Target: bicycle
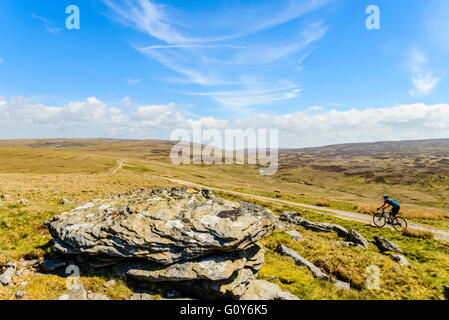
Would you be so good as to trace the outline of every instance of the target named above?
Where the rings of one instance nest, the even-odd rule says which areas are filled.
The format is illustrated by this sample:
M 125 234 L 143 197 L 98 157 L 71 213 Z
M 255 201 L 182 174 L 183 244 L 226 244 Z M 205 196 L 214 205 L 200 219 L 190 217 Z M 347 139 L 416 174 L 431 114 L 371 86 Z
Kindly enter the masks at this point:
M 378 227 L 384 227 L 387 223 L 391 224 L 394 229 L 398 231 L 402 231 L 406 229 L 407 229 L 407 222 L 404 218 L 400 216 L 396 216 L 391 219 L 390 220 L 391 214 L 391 210 L 387 215 L 385 207 L 382 209 L 378 210 L 378 214 L 377 212 L 373 217 L 373 220 L 374 224 Z

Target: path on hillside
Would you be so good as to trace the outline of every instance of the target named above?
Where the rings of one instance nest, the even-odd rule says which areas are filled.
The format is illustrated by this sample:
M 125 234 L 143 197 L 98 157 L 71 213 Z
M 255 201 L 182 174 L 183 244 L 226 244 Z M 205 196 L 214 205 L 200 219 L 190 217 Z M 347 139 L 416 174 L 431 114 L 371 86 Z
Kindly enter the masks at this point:
M 116 168 L 110 173 L 114 174 L 118 172 L 123 166 L 124 163 L 123 160 L 120 160 L 120 162 L 117 168 Z
M 309 209 L 319 211 L 319 213 L 327 214 L 342 219 L 365 223 L 373 225 L 372 216 L 363 214 L 321 207 L 303 203 L 294 202 L 250 194 L 218 188 L 210 187 L 187 181 L 183 180 L 163 177 L 162 178 L 178 184 L 194 187 L 202 188 L 206 188 L 213 191 L 219 191 L 231 194 L 249 197 L 260 200 L 281 203 L 296 206 L 298 206 Z M 436 238 L 449 241 L 449 231 L 427 227 L 411 223 L 408 223 L 408 228 L 423 231 L 431 231 Z

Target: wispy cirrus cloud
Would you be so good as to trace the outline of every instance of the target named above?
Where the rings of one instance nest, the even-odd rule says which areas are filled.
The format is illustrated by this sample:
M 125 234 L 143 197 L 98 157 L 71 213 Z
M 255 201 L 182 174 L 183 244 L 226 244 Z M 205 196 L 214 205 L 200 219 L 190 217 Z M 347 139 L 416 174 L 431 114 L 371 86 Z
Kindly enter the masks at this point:
M 102 0 L 110 10 L 109 17 L 127 26 L 132 27 L 151 36 L 152 40 L 158 43 L 147 46 L 133 46 L 136 50 L 167 67 L 175 75 L 167 75 L 166 81 L 198 85 L 202 87 L 214 87 L 213 90 L 201 91 L 197 95 L 206 95 L 222 107 L 231 111 L 294 98 L 299 95 L 298 75 L 303 62 L 310 52 L 312 44 L 326 35 L 327 27 L 323 20 L 303 21 L 299 18 L 331 2 L 331 0 L 314 0 L 308 1 L 292 0 L 280 2 L 263 1 L 257 5 L 239 2 L 229 2 L 228 9 L 218 12 L 213 11 L 201 12 L 181 12 L 167 5 L 156 4 L 149 0 L 134 0 L 124 1 Z M 288 22 L 290 27 L 282 31 L 283 37 L 276 37 L 277 28 Z M 288 83 L 292 88 L 285 91 L 279 83 Z M 262 94 L 268 90 L 272 90 L 271 94 Z M 267 32 L 267 37 L 260 36 Z
M 424 23 L 424 27 L 427 32 L 428 37 L 431 42 L 438 47 L 443 49 L 449 51 L 449 36 L 448 38 L 449 30 L 449 1 L 445 0 L 430 0 L 424 12 L 423 17 Z
M 142 81 L 142 79 L 138 78 L 128 78 L 127 82 L 129 83 L 127 84 L 133 85 L 138 83 Z
M 33 13 L 31 16 L 33 18 L 38 20 L 42 22 L 44 27 L 45 27 L 46 31 L 50 33 L 55 34 L 61 31 L 61 29 L 55 25 L 55 23 L 51 20 L 41 16 L 39 16 Z

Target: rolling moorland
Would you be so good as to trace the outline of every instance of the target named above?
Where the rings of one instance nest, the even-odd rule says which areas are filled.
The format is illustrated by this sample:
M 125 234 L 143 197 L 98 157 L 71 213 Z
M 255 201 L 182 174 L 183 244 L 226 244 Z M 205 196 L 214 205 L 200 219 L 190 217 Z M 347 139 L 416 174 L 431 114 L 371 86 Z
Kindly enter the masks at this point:
M 385 237 L 398 245 L 404 252 L 410 267 L 401 267 L 372 245 L 367 250 L 337 245 L 338 237 L 332 233 L 318 233 L 299 226 L 293 228 L 303 236 L 304 241 L 295 241 L 279 228 L 260 242 L 266 249 L 265 262 L 257 277 L 275 283 L 302 299 L 443 299 L 443 285 L 449 285 L 449 247 L 447 239 L 434 239 L 430 231 L 410 231 L 403 234 L 387 228 L 379 229 L 363 222 L 345 219 L 326 213 L 325 209 L 337 209 L 370 217 L 380 205 L 382 194 L 387 193 L 400 202 L 402 207 L 401 213 L 409 222 L 417 225 L 445 231 L 449 230 L 449 140 L 436 140 L 337 145 L 317 148 L 280 150 L 279 171 L 274 176 L 259 176 L 258 165 L 172 165 L 168 155 L 174 142 L 150 140 L 145 141 L 102 139 L 49 139 L 45 140 L 0 140 L 0 194 L 10 195 L 0 206 L 0 266 L 5 266 L 8 261 L 26 261 L 51 256 L 50 234 L 43 224 L 47 219 L 94 199 L 142 188 L 178 187 L 177 179 L 221 190 L 213 192 L 223 198 L 242 200 L 259 204 L 278 214 L 290 210 L 301 212 L 305 218 L 313 221 L 337 223 L 348 229 L 354 229 L 370 240 L 376 235 Z M 26 299 L 55 299 L 65 292 L 65 279 L 56 275 L 25 273 L 9 287 L 0 287 L 0 299 L 14 299 L 18 290 L 26 290 Z M 110 274 L 86 273 L 80 278 L 83 285 L 90 290 L 104 293 L 111 299 L 126 299 L 133 293 L 132 286 L 127 279 Z M 336 290 L 330 283 L 313 278 L 307 268 L 295 265 L 292 259 L 279 255 L 274 250 L 281 243 L 293 249 L 333 277 L 350 283 L 353 289 L 349 291 Z M 369 264 L 379 266 L 381 274 L 380 290 L 368 290 L 364 285 L 367 277 L 366 268 Z M 116 280 L 114 286 L 106 288 L 103 284 L 112 279 Z M 155 292 L 154 298 L 163 297 L 164 292 Z M 313 205 L 315 209 L 308 209 L 299 204 Z M 68 204 L 60 204 L 61 199 L 69 200 Z M 18 203 L 19 199 L 26 199 L 26 203 Z M 27 282 L 25 289 L 21 288 L 23 282 Z

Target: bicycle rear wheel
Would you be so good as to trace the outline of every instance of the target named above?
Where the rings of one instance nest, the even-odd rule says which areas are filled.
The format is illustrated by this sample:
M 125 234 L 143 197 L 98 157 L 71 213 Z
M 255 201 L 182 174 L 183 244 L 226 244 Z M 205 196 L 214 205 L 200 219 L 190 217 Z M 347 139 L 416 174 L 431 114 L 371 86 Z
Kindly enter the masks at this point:
M 374 224 L 378 227 L 384 227 L 386 223 L 387 222 L 386 217 L 383 213 L 378 213 L 373 216 L 373 220 Z
M 405 219 L 399 216 L 398 216 L 394 218 L 392 224 L 393 228 L 398 231 L 402 231 L 406 229 L 407 229 L 407 223 Z

